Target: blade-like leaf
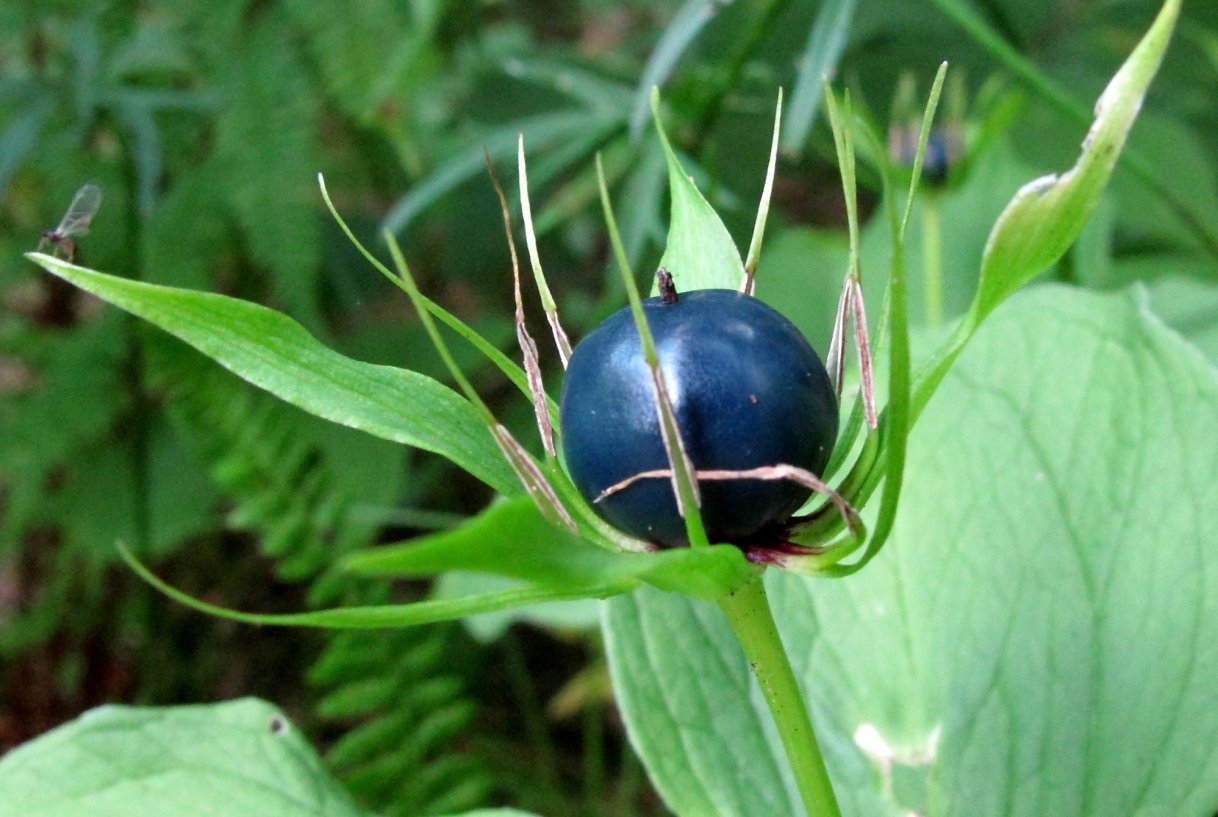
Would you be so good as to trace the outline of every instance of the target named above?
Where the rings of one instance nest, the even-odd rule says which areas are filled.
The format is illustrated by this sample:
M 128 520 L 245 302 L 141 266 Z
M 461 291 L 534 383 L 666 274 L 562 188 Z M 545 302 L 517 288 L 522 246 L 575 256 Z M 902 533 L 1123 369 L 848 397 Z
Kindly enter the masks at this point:
M 10 752 L 0 762 L 0 817 L 215 817 L 301 817 L 361 817 L 365 814 L 330 776 L 303 736 L 275 707 L 253 698 L 219 704 L 163 708 L 101 707 Z
M 364 576 L 429 577 L 452 569 L 501 575 L 549 585 L 584 584 L 607 575 L 619 574 L 619 556 L 586 541 L 568 531 L 549 524 L 525 496 L 493 504 L 472 519 L 450 530 L 410 540 L 401 544 L 381 546 L 354 554 L 344 561 L 345 568 Z
M 346 607 L 287 614 L 262 614 L 235 610 L 199 600 L 163 582 L 126 549 L 120 547 L 120 554 L 131 569 L 152 586 L 175 601 L 203 613 L 248 624 L 336 629 L 373 629 L 402 628 L 453 620 L 484 613 L 549 602 L 588 598 L 604 598 L 633 590 L 638 584 L 632 580 L 613 584 L 574 584 L 562 590 L 529 585 L 457 598 L 436 599 L 411 603 Z
M 653 92 L 652 103 L 656 126 L 666 154 L 671 198 L 671 215 L 667 243 L 660 265 L 670 271 L 679 292 L 711 288 L 739 289 L 744 276 L 744 268 L 739 252 L 725 226 L 682 168 L 665 135 L 660 118 L 658 92 Z
M 312 414 L 380 437 L 441 454 L 503 494 L 519 493 L 520 487 L 479 415 L 469 403 L 444 385 L 415 372 L 353 360 L 328 349 L 288 317 L 259 305 L 220 295 L 152 285 L 100 273 L 36 253 L 27 256 L 53 274 L 177 336 L 249 382 Z
M 1218 712 L 1212 703 L 1212 680 L 1218 669 L 1218 568 L 1207 550 L 1218 537 L 1218 484 L 1211 476 L 1218 453 L 1218 374 L 1202 356 L 1126 295 L 1101 296 L 1059 286 L 1020 295 L 994 315 L 953 370 L 910 441 L 907 484 L 891 542 L 866 570 L 844 581 L 817 581 L 771 571 L 767 576 L 774 615 L 806 694 L 845 817 L 896 817 L 911 814 L 982 817 L 1209 815 L 1218 799 Z M 711 606 L 644 591 L 609 603 L 605 627 L 614 682 L 633 740 L 668 804 L 681 817 L 760 817 L 799 813 L 773 728 L 738 646 Z M 726 701 L 748 703 L 744 717 Z

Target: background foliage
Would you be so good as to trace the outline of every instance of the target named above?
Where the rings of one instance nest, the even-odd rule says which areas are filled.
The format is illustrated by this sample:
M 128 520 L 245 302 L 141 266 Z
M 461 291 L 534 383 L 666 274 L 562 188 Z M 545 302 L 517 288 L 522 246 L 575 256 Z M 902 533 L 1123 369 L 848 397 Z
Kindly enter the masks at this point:
M 364 806 L 399 814 L 440 814 L 505 802 L 549 814 L 662 814 L 620 732 L 587 606 L 550 614 L 540 629 L 497 623 L 369 635 L 255 631 L 189 614 L 155 595 L 115 563 L 113 542 L 120 538 L 175 585 L 228 606 L 272 612 L 342 602 L 376 603 L 381 592 L 330 572 L 336 558 L 368 543 L 448 527 L 489 500 L 486 491 L 439 460 L 319 422 L 252 389 L 182 345 L 70 290 L 20 258 L 60 216 L 80 183 L 97 179 L 106 197 L 79 259 L 90 266 L 153 282 L 224 292 L 281 308 L 342 353 L 446 377 L 405 300 L 359 260 L 323 213 L 313 180 L 320 169 L 345 217 L 369 240 L 382 223 L 398 233 L 426 290 L 512 354 L 507 248 L 481 160 L 484 145 L 506 172 L 518 132 L 525 135 L 541 251 L 568 328 L 580 335 L 623 302 L 596 205 L 592 153 L 602 151 L 632 260 L 643 271 L 659 257 L 667 209 L 664 159 L 647 126 L 647 92 L 660 83 L 674 144 L 739 243 L 748 237 L 766 158 L 776 87 L 789 93 L 782 157 L 758 293 L 792 317 L 823 351 L 845 262 L 844 219 L 829 133 L 819 115 L 819 71 L 830 68 L 875 122 L 904 121 L 896 92 L 904 76 L 924 89 L 943 58 L 958 81 L 943 110 L 964 145 L 943 182 L 926 191 L 911 222 L 911 246 L 940 250 L 909 256 L 913 314 L 929 336 L 969 304 L 988 227 L 1020 183 L 1073 162 L 1094 98 L 1156 11 L 1150 0 L 1045 3 L 1020 0 L 641 2 L 357 2 L 341 15 L 309 2 L 0 3 L 0 750 L 11 748 L 101 702 L 164 704 L 260 695 L 285 707 Z M 1218 104 L 1218 5 L 1186 1 L 1183 20 L 1112 187 L 1080 242 L 1047 277 L 1103 291 L 1137 282 L 1155 312 L 1213 359 L 1218 353 Z M 486 370 L 475 381 L 511 426 L 527 429 L 532 417 L 500 376 Z M 864 233 L 864 268 L 884 269 L 882 229 Z M 878 181 L 862 176 L 866 208 Z

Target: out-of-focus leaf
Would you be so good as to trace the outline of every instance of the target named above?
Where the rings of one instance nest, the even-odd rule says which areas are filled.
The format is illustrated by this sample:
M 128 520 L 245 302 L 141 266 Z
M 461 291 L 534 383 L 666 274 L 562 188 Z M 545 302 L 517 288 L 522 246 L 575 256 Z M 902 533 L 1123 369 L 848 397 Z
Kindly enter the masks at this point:
M 37 145 L 39 135 L 53 108 L 53 102 L 48 98 L 40 97 L 30 101 L 23 113 L 9 121 L 0 136 L 0 194 L 5 191 L 13 174 L 33 148 Z
M 1218 313 L 1218 287 L 1210 281 L 1176 275 L 1161 275 L 1146 285 L 1151 309 L 1169 325 L 1198 347 L 1214 365 L 1218 365 L 1218 323 L 1214 318 Z M 1174 265 L 1163 264 L 1169 268 Z
M 822 100 L 825 78 L 832 79 L 838 61 L 847 43 L 857 0 L 827 0 L 821 7 L 799 60 L 799 70 L 786 112 L 786 121 L 780 143 L 785 153 L 799 153 L 814 123 Z
M 515 156 L 518 139 L 522 133 L 530 153 L 544 152 L 549 146 L 565 144 L 570 139 L 582 138 L 587 132 L 620 120 L 620 114 L 609 114 L 581 109 L 542 114 L 502 126 L 487 134 L 468 149 L 458 154 L 439 167 L 423 182 L 397 201 L 386 216 L 382 227 L 396 234 L 403 230 L 430 205 L 457 187 L 485 170 L 484 150 L 495 161 L 503 161 Z
M 973 39 L 1054 107 L 1074 119 L 1085 122 L 1092 118 L 1092 113 L 1063 87 L 1047 75 L 992 28 L 968 0 L 928 0 Z M 1162 200 L 1205 246 L 1210 255 L 1218 256 L 1218 228 L 1207 222 L 1189 199 L 1178 194 L 1172 179 L 1158 177 L 1152 166 L 1137 148 L 1130 148 L 1123 164 L 1151 191 Z M 1167 0 L 1160 15 L 1168 11 L 1174 19 L 1181 4 L 1175 0 Z
M 596 110 L 623 118 L 632 98 L 632 90 L 620 82 L 578 65 L 540 57 L 526 58 L 511 58 L 504 64 L 505 71 L 513 77 L 549 88 L 570 98 L 590 110 Z
M 630 118 L 630 133 L 633 140 L 640 139 L 648 117 L 653 90 L 663 85 L 679 60 L 705 26 L 716 14 L 718 3 L 713 0 L 687 0 L 674 16 L 651 53 L 639 81 Z
M 131 154 L 136 170 L 136 192 L 139 211 L 145 219 L 153 212 L 162 172 L 163 156 L 159 133 L 150 108 L 135 98 L 118 97 L 116 104 L 123 120 L 133 139 Z

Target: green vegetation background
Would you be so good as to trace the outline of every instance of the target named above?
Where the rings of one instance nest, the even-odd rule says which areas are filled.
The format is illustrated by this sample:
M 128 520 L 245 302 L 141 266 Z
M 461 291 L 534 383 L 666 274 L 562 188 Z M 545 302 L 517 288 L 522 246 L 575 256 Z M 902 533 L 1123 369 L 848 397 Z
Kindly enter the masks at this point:
M 783 150 L 758 293 L 795 319 L 823 352 L 845 263 L 844 215 L 829 134 L 818 112 L 809 66 L 825 65 L 883 129 L 904 81 L 925 90 L 940 60 L 949 60 L 956 83 L 940 114 L 964 147 L 915 214 L 910 247 L 920 247 L 938 215 L 942 295 L 925 294 L 925 254 L 911 252 L 912 313 L 929 333 L 968 304 L 988 227 L 1020 183 L 1073 162 L 1093 99 L 1157 10 L 1151 0 L 892 0 L 888 2 L 470 2 L 366 0 L 338 6 L 305 0 L 81 3 L 0 1 L 0 753 L 106 701 L 166 704 L 259 695 L 286 707 L 366 805 L 390 814 L 441 814 L 505 801 L 552 815 L 663 814 L 620 733 L 590 607 L 566 606 L 532 627 L 502 619 L 389 634 L 260 631 L 202 617 L 168 603 L 115 561 L 114 542 L 122 539 L 172 584 L 225 606 L 271 612 L 384 597 L 328 570 L 339 555 L 367 544 L 449 526 L 490 500 L 485 490 L 441 461 L 326 424 L 260 394 L 177 342 L 73 291 L 23 260 L 87 180 L 101 185 L 105 200 L 78 257 L 85 265 L 157 283 L 220 291 L 281 308 L 343 353 L 447 378 L 405 299 L 361 261 L 324 214 L 315 179 L 323 171 L 338 207 L 371 244 L 382 224 L 397 232 L 424 289 L 513 355 L 509 261 L 497 205 L 481 162 L 484 145 L 511 180 L 516 134 L 525 133 L 541 253 L 568 329 L 579 336 L 624 302 L 597 207 L 591 157 L 602 151 L 634 267 L 655 266 L 666 219 L 665 169 L 647 118 L 647 91 L 660 83 L 673 141 L 738 240 L 747 240 L 766 162 L 777 87 L 788 89 Z M 1186 1 L 1178 33 L 1111 190 L 1083 238 L 1049 277 L 1104 290 L 1140 282 L 1157 313 L 1214 358 L 1218 352 L 1218 4 Z M 493 371 L 477 371 L 477 385 L 513 427 L 529 429 L 531 412 Z M 880 237 L 863 254 L 879 270 Z M 395 592 L 415 598 L 434 589 L 410 585 Z M 553 354 L 548 382 L 560 382 Z

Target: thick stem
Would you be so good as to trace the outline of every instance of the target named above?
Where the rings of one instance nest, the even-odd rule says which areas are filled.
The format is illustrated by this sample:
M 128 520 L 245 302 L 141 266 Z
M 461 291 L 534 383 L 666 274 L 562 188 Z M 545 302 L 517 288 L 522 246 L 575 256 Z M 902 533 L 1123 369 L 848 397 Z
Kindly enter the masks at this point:
M 719 602 L 741 644 L 775 721 L 808 817 L 840 817 L 841 813 L 816 739 L 807 708 L 776 627 L 765 592 L 762 577 L 758 576 Z

